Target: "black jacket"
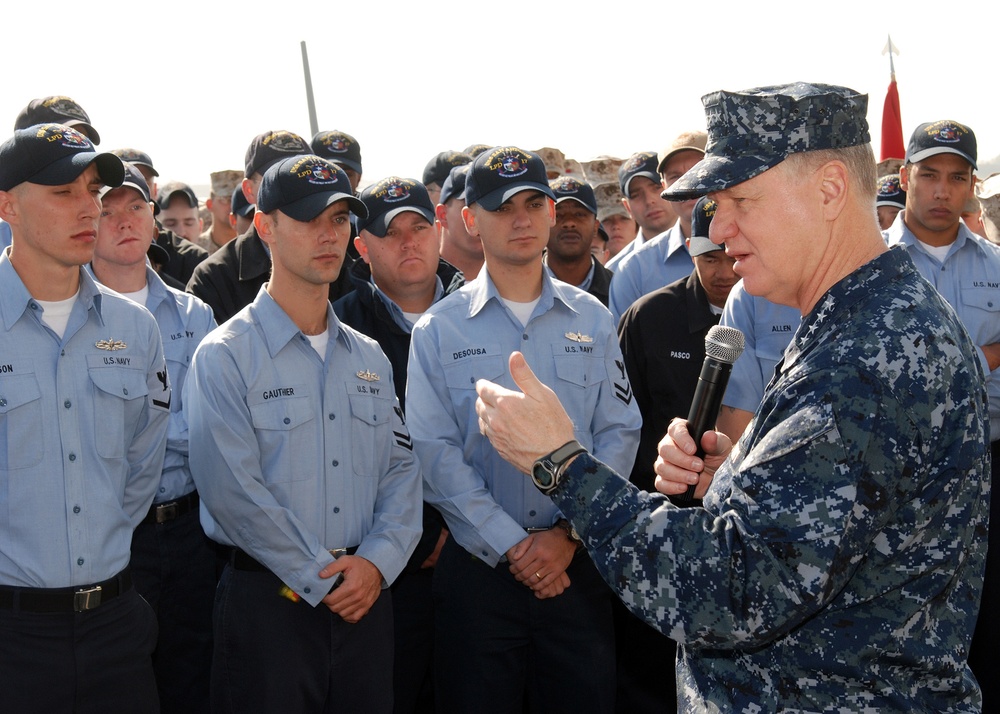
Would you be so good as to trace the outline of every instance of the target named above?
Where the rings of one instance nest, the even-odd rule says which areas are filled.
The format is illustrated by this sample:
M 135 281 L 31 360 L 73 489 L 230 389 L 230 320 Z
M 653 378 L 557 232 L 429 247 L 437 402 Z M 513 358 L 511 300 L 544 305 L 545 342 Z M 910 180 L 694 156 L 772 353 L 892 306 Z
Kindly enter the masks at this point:
M 655 476 L 653 465 L 657 456 L 657 447 L 673 417 L 687 418 L 705 355 L 705 337 L 709 329 L 719 323 L 719 316 L 712 313 L 704 289 L 693 271 L 690 276 L 644 296 L 631 305 L 622 316 L 619 326 L 619 339 L 627 372 L 642 416 L 640 440 L 630 480 L 641 489 L 654 493 Z
M 179 236 L 172 231 L 160 228 L 155 242 L 167 251 L 170 260 L 161 268 L 161 275 L 168 275 L 183 284 L 187 284 L 197 266 L 210 256 L 208 252 L 199 246 Z

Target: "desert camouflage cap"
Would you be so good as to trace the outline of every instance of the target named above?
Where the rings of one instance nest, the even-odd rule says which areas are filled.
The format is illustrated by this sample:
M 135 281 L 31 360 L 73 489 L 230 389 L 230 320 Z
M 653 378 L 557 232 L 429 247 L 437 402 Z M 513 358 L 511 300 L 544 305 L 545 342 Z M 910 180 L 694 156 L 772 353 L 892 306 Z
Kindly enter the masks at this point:
M 720 91 L 703 96 L 708 126 L 708 141 L 705 157 L 664 192 L 664 197 L 673 200 L 688 200 L 744 182 L 775 166 L 793 153 L 829 149 L 837 149 L 870 143 L 870 135 L 866 117 L 868 97 L 848 88 L 823 84 L 795 83 L 786 85 L 761 87 L 738 92 Z

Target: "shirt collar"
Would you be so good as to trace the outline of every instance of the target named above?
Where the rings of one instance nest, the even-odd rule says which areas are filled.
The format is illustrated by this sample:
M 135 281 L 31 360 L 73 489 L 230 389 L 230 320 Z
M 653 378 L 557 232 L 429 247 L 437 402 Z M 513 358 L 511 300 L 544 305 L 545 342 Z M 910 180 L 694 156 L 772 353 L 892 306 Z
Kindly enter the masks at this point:
M 257 296 L 251 306 L 251 311 L 260 325 L 263 338 L 271 358 L 275 358 L 280 351 L 291 341 L 301 335 L 305 337 L 301 331 L 267 291 L 267 282 L 260 289 Z M 334 312 L 331 304 L 327 301 L 327 321 L 332 343 L 338 339 L 350 351 L 351 345 Z
M 10 262 L 9 253 L 10 247 L 0 251 L 0 287 L 0 316 L 5 330 L 10 330 L 34 301 L 14 267 Z M 100 289 L 86 268 L 81 265 L 78 300 L 89 313 L 92 306 L 98 323 L 103 324 L 101 309 L 101 294 Z
M 904 221 L 905 209 L 898 213 L 896 218 L 891 226 L 882 233 L 888 245 L 900 244 L 910 248 L 915 247 L 928 255 L 931 255 L 924 245 L 906 225 Z M 951 245 L 946 258 L 961 250 L 968 244 L 982 252 L 983 248 L 975 235 L 964 222 L 959 221 L 958 232 L 955 240 Z
M 466 288 L 471 294 L 469 305 L 469 318 L 477 315 L 492 298 L 499 305 L 503 305 L 502 300 L 489 274 L 488 268 L 485 264 L 475 280 L 467 284 Z M 536 311 L 546 312 L 551 308 L 555 300 L 559 300 L 574 313 L 578 313 L 571 295 L 575 288 L 552 278 L 546 269 L 542 269 L 542 288 Z

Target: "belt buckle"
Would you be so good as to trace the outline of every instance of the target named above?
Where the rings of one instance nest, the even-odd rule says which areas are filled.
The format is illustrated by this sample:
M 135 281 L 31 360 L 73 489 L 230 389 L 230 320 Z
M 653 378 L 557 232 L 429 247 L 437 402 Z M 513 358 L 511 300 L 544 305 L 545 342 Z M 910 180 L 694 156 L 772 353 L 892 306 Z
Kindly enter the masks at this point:
M 328 551 L 335 559 L 339 558 L 348 554 L 348 548 L 333 548 Z
M 155 516 L 155 520 L 158 524 L 170 521 L 177 517 L 178 505 L 177 501 L 174 501 L 163 504 L 156 507 Z
M 78 590 L 74 592 L 74 612 L 84 612 L 96 608 L 101 604 L 102 596 L 102 586 L 95 586 L 90 588 Z

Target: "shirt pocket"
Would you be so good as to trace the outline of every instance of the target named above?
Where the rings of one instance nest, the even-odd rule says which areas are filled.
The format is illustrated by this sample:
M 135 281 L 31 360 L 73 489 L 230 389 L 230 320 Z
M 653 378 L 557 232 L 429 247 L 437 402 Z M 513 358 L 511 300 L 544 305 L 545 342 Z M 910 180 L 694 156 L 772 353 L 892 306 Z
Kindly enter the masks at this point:
M 994 341 L 997 333 L 997 326 L 1000 322 L 1000 289 L 985 287 L 962 288 L 960 297 L 964 310 L 961 319 L 969 333 L 977 347 Z
M 144 371 L 118 365 L 95 365 L 97 361 L 103 362 L 103 357 L 97 360 L 89 360 L 88 370 L 93 389 L 94 423 L 100 425 L 97 430 L 96 450 L 101 457 L 115 459 L 124 458 L 149 393 Z
M 305 393 L 303 385 L 294 385 L 281 389 L 290 396 L 270 396 L 270 391 L 256 392 L 254 399 L 247 402 L 261 454 L 263 476 L 266 483 L 286 483 L 315 477 L 317 464 L 313 458 L 319 447 L 319 436 L 315 433 L 311 423 L 315 417 L 310 400 Z
M 554 368 L 558 382 L 550 386 L 556 391 L 566 410 L 575 420 L 586 416 L 587 423 L 596 408 L 601 385 L 607 381 L 608 376 L 603 344 L 582 345 L 558 343 L 552 345 L 552 351 Z
M 42 432 L 41 394 L 35 374 L 30 373 L 4 377 L 0 384 L 0 442 L 5 445 L 3 456 L 5 461 L 3 468 L 7 470 L 21 469 L 37 465 L 42 460 L 43 450 L 37 444 L 39 436 Z
M 348 393 L 351 412 L 352 463 L 355 474 L 359 476 L 370 477 L 382 476 L 388 468 L 391 446 L 390 433 L 392 408 L 395 400 L 389 397 L 370 393 Z M 353 389 L 356 385 L 349 381 L 346 388 Z
M 470 390 L 474 392 L 476 382 L 480 379 L 498 381 L 506 371 L 506 361 L 505 356 L 501 354 L 499 344 L 491 344 L 481 347 L 468 349 L 454 354 L 471 353 L 467 356 L 456 357 L 453 361 L 444 363 L 443 369 L 446 384 L 449 390 L 461 391 Z
M 750 448 L 745 457 L 737 466 L 745 492 L 753 504 L 751 515 L 753 525 L 766 540 L 773 542 L 803 542 L 830 538 L 841 530 L 843 522 L 850 516 L 855 496 L 850 467 L 834 417 L 830 410 L 821 406 L 808 406 L 786 417 Z

